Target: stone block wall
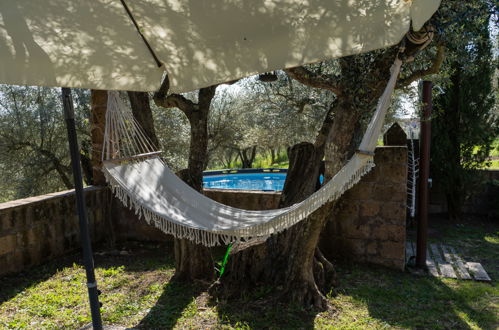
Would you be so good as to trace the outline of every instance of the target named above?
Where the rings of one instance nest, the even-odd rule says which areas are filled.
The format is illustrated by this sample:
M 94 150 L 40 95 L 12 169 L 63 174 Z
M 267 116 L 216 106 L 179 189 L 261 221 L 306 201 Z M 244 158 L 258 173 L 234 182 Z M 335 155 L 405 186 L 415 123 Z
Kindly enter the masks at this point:
M 19 271 L 33 265 L 37 265 L 56 257 L 79 248 L 80 244 L 78 218 L 76 213 L 75 196 L 74 191 L 64 191 L 0 204 L 0 275 Z M 93 242 L 101 242 L 107 237 L 108 229 L 109 210 L 107 201 L 111 197 L 107 188 L 90 187 L 85 189 L 86 202 L 91 235 Z
M 112 200 L 111 210 L 112 208 L 112 215 L 113 233 L 115 236 L 116 241 L 124 241 L 128 240 L 141 241 L 162 242 L 172 240 L 172 236 L 166 234 L 160 230 L 148 224 L 143 218 L 139 218 L 135 213 L 134 210 L 124 207 L 118 199 L 114 197 Z
M 359 183 L 343 195 L 338 202 L 334 212 L 330 218 L 321 239 L 321 248 L 326 256 L 332 258 L 342 258 L 381 265 L 402 270 L 405 264 L 406 212 L 407 166 L 407 147 L 378 147 L 374 157 L 376 166 L 371 172 L 361 179 Z
M 233 190 L 211 189 L 205 189 L 204 194 L 208 197 L 220 203 L 238 208 L 250 210 L 269 210 L 278 208 L 281 192 L 248 191 L 244 190 Z
M 484 170 L 476 170 L 474 174 L 482 180 L 480 185 L 473 190 L 465 201 L 462 207 L 462 211 L 467 214 L 484 217 L 494 220 L 499 220 L 499 170 L 492 170 L 486 169 Z M 432 179 L 433 183 L 429 194 L 429 214 L 440 214 L 448 212 L 447 201 L 443 189 L 440 184 L 438 178 L 434 177 Z

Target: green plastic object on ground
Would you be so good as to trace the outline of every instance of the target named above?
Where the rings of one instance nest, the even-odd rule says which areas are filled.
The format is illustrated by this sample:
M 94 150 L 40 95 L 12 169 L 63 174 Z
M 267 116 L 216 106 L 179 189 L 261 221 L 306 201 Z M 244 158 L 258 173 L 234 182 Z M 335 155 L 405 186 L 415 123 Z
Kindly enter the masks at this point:
M 232 247 L 232 243 L 231 242 L 228 246 L 223 260 L 220 271 L 220 277 L 222 276 L 225 270 L 225 267 L 227 263 L 230 251 Z

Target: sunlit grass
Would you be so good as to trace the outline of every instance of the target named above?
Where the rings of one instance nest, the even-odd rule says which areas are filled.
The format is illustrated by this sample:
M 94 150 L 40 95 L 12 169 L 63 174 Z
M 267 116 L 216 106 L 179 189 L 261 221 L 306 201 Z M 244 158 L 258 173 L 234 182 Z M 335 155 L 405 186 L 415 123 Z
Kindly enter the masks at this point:
M 252 168 L 289 168 L 289 161 L 287 155 L 288 154 L 284 151 L 276 155 L 274 162 L 273 163 L 270 154 L 264 154 L 258 153 L 255 157 L 255 159 L 252 165 Z M 242 162 L 239 160 L 232 162 L 228 168 L 233 169 L 238 169 L 242 168 Z M 224 166 L 221 165 L 217 166 L 213 166 L 208 170 L 213 170 L 226 169 Z
M 486 168 L 490 169 L 499 170 L 499 159 L 494 160 L 489 161 L 490 163 L 490 165 Z
M 273 301 L 273 287 L 262 287 L 238 300 L 212 302 L 206 291 L 207 283 L 183 284 L 170 281 L 174 271 L 171 247 L 150 245 L 136 251 L 129 249 L 130 255 L 112 255 L 96 256 L 96 272 L 101 295 L 103 320 L 105 324 L 150 329 L 256 329 L 305 328 L 332 329 L 382 329 L 391 328 L 494 329 L 499 321 L 499 288 L 496 282 L 486 283 L 425 277 L 379 267 L 351 264 L 337 264 L 338 285 L 327 295 L 330 305 L 328 310 L 318 314 L 299 306 Z M 0 328 L 44 329 L 49 328 L 77 329 L 90 323 L 84 270 L 80 265 L 71 263 L 57 267 L 58 262 L 54 262 L 54 266 L 40 266 L 20 275 L 5 278 L 0 293 L 3 302 L 0 307 Z M 499 258 L 499 233 L 497 224 L 472 222 L 463 224 L 433 223 L 432 231 L 440 242 L 454 246 L 465 255 L 466 260 L 476 260 L 482 263 L 493 279 L 499 276 L 494 270 Z

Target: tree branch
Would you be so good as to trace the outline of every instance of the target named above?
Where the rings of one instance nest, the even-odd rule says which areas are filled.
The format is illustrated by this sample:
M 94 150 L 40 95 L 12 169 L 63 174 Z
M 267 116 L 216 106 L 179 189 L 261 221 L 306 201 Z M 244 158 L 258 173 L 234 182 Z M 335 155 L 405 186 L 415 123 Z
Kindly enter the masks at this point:
M 166 76 L 161 85 L 159 90 L 153 94 L 153 99 L 156 105 L 160 107 L 169 108 L 176 107 L 183 111 L 188 116 L 193 110 L 196 104 L 179 94 L 174 94 L 168 95 L 168 92 L 170 85 L 168 76 Z
M 166 102 L 166 97 L 168 93 L 170 85 L 169 79 L 168 75 L 166 75 L 158 91 L 154 93 L 153 98 L 154 101 L 156 105 L 160 107 L 164 107 L 163 103 Z
M 292 78 L 307 86 L 329 90 L 337 95 L 341 95 L 342 91 L 335 77 L 328 75 L 319 75 L 309 70 L 302 66 L 283 70 Z
M 445 48 L 443 44 L 439 44 L 437 49 L 437 53 L 430 67 L 426 69 L 416 71 L 407 77 L 399 80 L 396 86 L 397 89 L 409 86 L 411 83 L 431 74 L 435 74 L 439 72 L 443 62 L 445 58 Z

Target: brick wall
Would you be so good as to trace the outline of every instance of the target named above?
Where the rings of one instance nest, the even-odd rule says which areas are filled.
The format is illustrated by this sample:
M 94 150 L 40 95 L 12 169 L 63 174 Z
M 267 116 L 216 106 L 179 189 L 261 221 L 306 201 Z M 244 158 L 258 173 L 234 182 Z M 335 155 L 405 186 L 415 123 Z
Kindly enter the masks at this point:
M 31 266 L 40 264 L 55 257 L 79 248 L 79 231 L 78 218 L 76 214 L 75 197 L 74 191 L 64 191 L 0 204 L 0 274 L 15 272 Z M 105 202 L 111 197 L 107 188 L 90 187 L 85 189 L 86 201 L 91 234 L 93 242 L 102 242 L 107 235 L 108 203 Z
M 321 248 L 326 256 L 332 258 L 343 258 L 360 262 L 366 262 L 398 269 L 404 269 L 405 247 L 406 213 L 407 147 L 396 147 L 378 147 L 374 156 L 376 167 L 355 186 L 343 195 L 338 202 L 335 211 L 331 216 L 321 239 Z

